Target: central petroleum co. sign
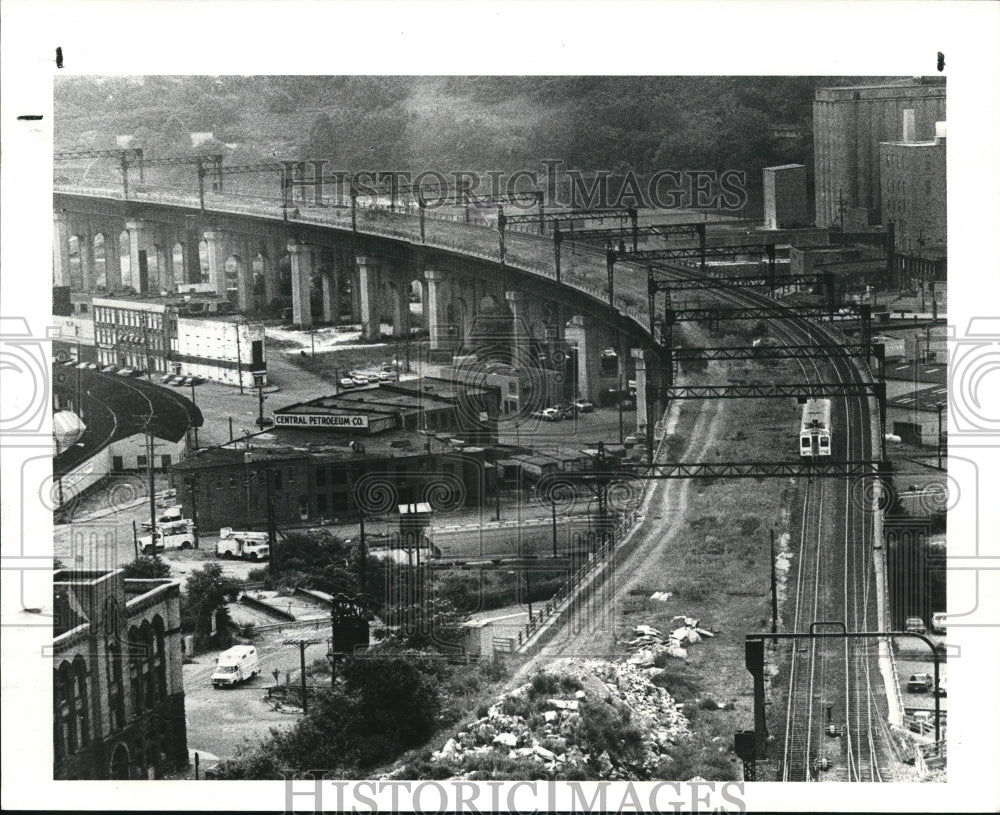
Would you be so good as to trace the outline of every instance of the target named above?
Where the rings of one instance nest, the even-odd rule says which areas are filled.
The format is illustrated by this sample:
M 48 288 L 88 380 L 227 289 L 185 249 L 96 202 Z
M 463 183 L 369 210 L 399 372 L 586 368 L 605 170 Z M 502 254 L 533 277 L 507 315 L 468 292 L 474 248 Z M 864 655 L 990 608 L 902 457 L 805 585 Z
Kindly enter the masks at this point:
M 275 414 L 274 415 L 274 425 L 278 427 L 319 428 L 369 429 L 369 416 L 347 413 L 333 413 L 311 414 L 298 413 L 292 414 Z

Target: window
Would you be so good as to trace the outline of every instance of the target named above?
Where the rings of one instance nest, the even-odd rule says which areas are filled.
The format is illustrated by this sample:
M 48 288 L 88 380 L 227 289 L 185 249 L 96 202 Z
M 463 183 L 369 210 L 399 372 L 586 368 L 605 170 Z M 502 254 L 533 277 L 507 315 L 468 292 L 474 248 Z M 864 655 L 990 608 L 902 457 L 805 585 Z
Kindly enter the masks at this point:
M 222 485 L 222 477 L 221 473 L 216 473 L 215 484 L 216 489 L 221 489 Z
M 287 481 L 291 484 L 294 480 L 294 468 L 289 468 L 286 472 Z
M 237 485 L 237 478 L 235 474 L 231 473 L 229 477 L 229 484 L 230 488 L 235 488 Z
M 327 498 L 326 494 L 322 493 L 318 493 L 315 495 L 317 512 L 321 515 L 327 513 Z
M 314 471 L 315 477 L 315 482 L 317 486 L 324 486 L 326 483 L 326 467 L 322 465 L 316 467 Z
M 167 454 L 161 456 L 161 465 L 163 470 L 167 470 L 171 465 L 171 456 Z
M 137 455 L 137 468 L 143 468 L 147 467 L 147 456 L 143 455 Z
M 120 471 L 124 469 L 123 464 L 123 456 L 112 456 L 112 469 L 115 471 Z
M 83 313 L 88 313 L 88 305 L 85 303 L 81 303 L 80 306 L 80 312 Z

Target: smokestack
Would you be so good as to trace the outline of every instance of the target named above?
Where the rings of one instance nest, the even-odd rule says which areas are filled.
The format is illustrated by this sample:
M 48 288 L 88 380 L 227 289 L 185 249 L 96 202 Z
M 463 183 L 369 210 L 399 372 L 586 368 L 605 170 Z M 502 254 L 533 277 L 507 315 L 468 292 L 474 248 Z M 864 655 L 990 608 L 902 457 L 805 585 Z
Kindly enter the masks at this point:
M 915 115 L 915 111 L 911 109 L 903 110 L 903 136 L 902 141 L 905 143 L 912 143 L 916 140 Z

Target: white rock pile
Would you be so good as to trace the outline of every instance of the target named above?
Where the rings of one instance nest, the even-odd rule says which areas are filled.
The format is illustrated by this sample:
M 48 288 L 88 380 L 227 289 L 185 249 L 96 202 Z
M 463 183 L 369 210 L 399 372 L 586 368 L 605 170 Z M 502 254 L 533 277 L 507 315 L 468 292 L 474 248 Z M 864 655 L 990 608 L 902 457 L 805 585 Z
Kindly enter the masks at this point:
M 674 627 L 666 637 L 658 630 L 642 623 L 634 628 L 635 637 L 625 644 L 634 651 L 627 662 L 648 671 L 655 676 L 661 669 L 653 667 L 660 653 L 676 659 L 686 659 L 688 655 L 686 647 L 699 643 L 705 638 L 713 638 L 715 633 L 705 628 L 700 627 L 699 620 L 681 615 L 672 618 L 670 622 Z
M 607 779 L 642 779 L 651 777 L 662 758 L 680 740 L 689 735 L 688 722 L 668 692 L 652 683 L 650 677 L 634 664 L 592 659 L 564 659 L 547 666 L 543 673 L 581 689 L 533 697 L 530 682 L 504 695 L 484 716 L 454 735 L 430 760 L 444 763 L 456 778 L 482 778 L 482 768 L 497 766 L 505 759 L 531 762 L 552 779 L 568 776 Z M 599 753 L 588 740 L 588 716 L 598 716 L 606 723 L 612 715 L 641 733 L 642 743 L 629 762 L 617 761 L 603 748 Z M 504 711 L 520 710 L 524 715 Z

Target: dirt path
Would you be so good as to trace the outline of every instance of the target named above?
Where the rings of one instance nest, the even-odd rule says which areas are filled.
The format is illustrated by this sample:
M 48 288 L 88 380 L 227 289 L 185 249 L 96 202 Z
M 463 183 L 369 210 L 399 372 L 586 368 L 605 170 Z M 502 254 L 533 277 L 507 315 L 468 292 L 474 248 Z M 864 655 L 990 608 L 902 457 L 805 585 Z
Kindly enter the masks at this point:
M 510 682 L 515 686 L 548 660 L 565 657 L 595 657 L 610 658 L 621 655 L 617 642 L 631 633 L 624 629 L 621 621 L 624 599 L 632 587 L 640 583 L 657 584 L 670 568 L 671 556 L 669 545 L 682 525 L 693 483 L 691 479 L 680 479 L 673 481 L 656 481 L 651 486 L 644 516 L 629 536 L 638 538 L 631 553 L 614 564 L 614 571 L 608 575 L 602 586 L 590 594 L 573 618 L 562 622 L 560 630 L 540 651 L 520 667 Z M 724 399 L 697 403 L 700 412 L 689 442 L 681 458 L 685 461 L 704 461 L 717 439 L 725 409 Z

